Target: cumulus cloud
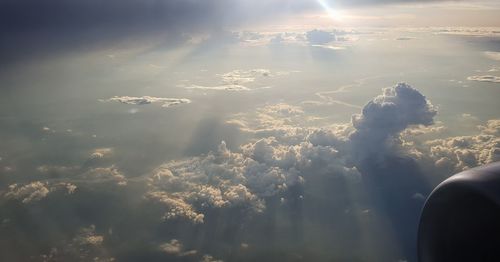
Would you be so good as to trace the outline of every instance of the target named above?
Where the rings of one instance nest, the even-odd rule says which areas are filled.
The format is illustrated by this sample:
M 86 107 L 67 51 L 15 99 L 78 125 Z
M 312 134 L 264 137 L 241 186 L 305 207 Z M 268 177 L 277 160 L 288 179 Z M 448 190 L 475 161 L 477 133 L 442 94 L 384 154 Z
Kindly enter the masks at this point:
M 28 203 L 40 200 L 44 198 L 48 195 L 50 191 L 46 184 L 39 181 L 37 181 L 26 185 L 20 186 L 13 184 L 9 186 L 9 191 L 5 195 L 7 198 L 18 199 L 24 203 Z
M 203 222 L 204 215 L 201 210 L 205 207 L 220 208 L 233 206 L 247 208 L 260 212 L 264 209 L 264 197 L 275 195 L 286 188 L 288 184 L 296 183 L 300 180 L 295 173 L 289 174 L 282 170 L 261 163 L 244 154 L 229 151 L 223 141 L 217 152 L 213 152 L 204 157 L 198 157 L 179 162 L 175 161 L 166 164 L 157 169 L 149 180 L 150 189 L 146 196 L 147 198 L 164 204 L 167 210 L 164 219 L 171 219 L 180 217 L 188 219 L 196 223 Z
M 478 126 L 482 133 L 489 135 L 496 136 L 500 136 L 500 120 L 498 119 L 495 119 L 487 121 L 486 125 L 482 126 L 483 125 Z
M 473 76 L 469 76 L 467 79 L 467 80 L 474 81 L 485 82 L 500 83 L 500 78 L 499 76 L 487 75 L 477 75 Z
M 362 159 L 388 147 L 391 138 L 395 138 L 402 131 L 412 125 L 422 125 L 427 126 L 433 124 L 433 118 L 438 112 L 427 99 L 418 91 L 407 84 L 399 82 L 396 86 L 384 89 L 382 95 L 376 97 L 366 105 L 364 107 L 361 114 L 354 115 L 352 118 L 352 124 L 355 130 L 350 137 L 355 156 Z
M 308 163 L 315 167 L 307 173 L 350 173 L 348 169 L 356 165 L 361 165 L 365 159 L 375 157 L 379 158 L 387 154 L 398 153 L 394 151 L 399 145 L 401 132 L 414 135 L 428 133 L 432 130 L 437 133 L 442 132 L 446 129 L 441 126 L 430 127 L 437 112 L 430 102 L 418 91 L 407 84 L 401 83 L 396 86 L 384 89 L 383 94 L 376 97 L 365 106 L 361 113 L 353 116 L 351 124 L 341 124 L 320 128 L 313 126 L 307 127 L 308 117 L 301 107 L 284 104 L 269 105 L 259 109 L 252 115 L 235 115 L 233 120 L 227 122 L 237 125 L 241 130 L 252 133 L 258 137 L 265 137 L 255 144 L 260 153 L 256 156 L 264 157 L 270 163 L 269 159 L 289 159 L 296 169 L 302 172 L 306 170 L 305 166 L 297 163 Z M 281 157 L 279 152 L 293 152 L 295 157 Z M 420 125 L 420 128 L 405 129 Z M 262 149 L 267 147 L 267 151 Z
M 439 138 L 434 137 L 445 134 L 446 126 L 438 121 L 433 126 L 436 109 L 419 91 L 402 83 L 386 89 L 364 106 L 360 114 L 353 116 L 351 123 L 320 126 L 314 125 L 306 108 L 285 103 L 269 104 L 250 113 L 233 115 L 228 122 L 237 126 L 253 138 L 231 151 L 223 141 L 215 152 L 166 162 L 144 176 L 129 178 L 116 166 L 93 166 L 57 171 L 75 173 L 71 176 L 49 181 L 36 181 L 22 185 L 11 185 L 2 196 L 28 204 L 47 204 L 42 199 L 51 199 L 52 193 L 58 190 L 75 198 L 87 190 L 91 192 L 78 200 L 78 205 L 98 209 L 99 205 L 92 196 L 103 189 L 120 202 L 126 197 L 141 203 L 127 211 L 117 210 L 124 213 L 123 227 L 144 227 L 156 230 L 162 227 L 151 226 L 150 221 L 159 219 L 146 220 L 142 214 L 163 216 L 168 225 L 179 225 L 179 231 L 184 231 L 186 224 L 196 224 L 194 231 L 206 233 L 208 239 L 212 236 L 204 230 L 212 225 L 214 212 L 216 220 L 228 219 L 221 214 L 223 209 L 229 213 L 258 214 L 267 219 L 276 212 L 274 203 L 279 203 L 280 208 L 290 208 L 293 217 L 311 214 L 299 213 L 291 203 L 309 200 L 311 191 L 324 193 L 315 187 L 305 194 L 301 191 L 309 181 L 324 184 L 324 190 L 329 192 L 338 187 L 331 181 L 341 181 L 346 188 L 356 184 L 356 190 L 337 193 L 344 202 L 355 191 L 377 191 L 373 194 L 367 193 L 371 205 L 383 193 L 381 202 L 396 201 L 405 207 L 415 202 L 421 203 L 427 193 L 410 186 L 400 188 L 401 182 L 410 179 L 405 168 L 404 174 L 388 162 L 384 170 L 391 175 L 375 179 L 388 181 L 394 188 L 379 190 L 366 181 L 360 157 L 365 159 L 390 153 L 400 158 L 410 158 L 420 164 L 430 163 L 435 170 L 446 170 L 447 174 L 477 165 L 500 160 L 500 120 L 491 120 L 478 128 L 478 133 L 470 136 Z M 104 250 L 117 239 L 110 233 L 103 233 L 102 227 L 113 223 L 106 217 L 106 212 L 98 212 L 100 217 L 86 220 L 79 230 L 68 238 L 69 245 L 60 245 L 45 258 L 64 258 L 59 260 L 78 257 L 88 260 L 98 257 L 99 261 L 112 260 Z M 153 251 L 166 256 L 174 256 L 180 259 L 202 259 L 208 261 L 217 261 L 210 255 L 200 256 L 210 249 L 191 249 L 189 242 L 181 242 L 179 236 L 151 234 L 156 236 L 161 235 L 160 239 L 148 239 L 142 242 L 153 243 Z M 114 148 L 102 147 L 87 152 L 91 159 L 107 158 L 114 153 Z M 245 249 L 249 246 L 238 243 L 249 241 L 252 248 L 258 249 L 260 244 L 250 240 L 235 238 L 236 248 Z M 361 213 L 376 216 L 383 208 L 372 206 L 362 209 Z M 399 217 L 406 209 L 397 207 L 391 225 L 405 219 Z M 227 76 L 233 81 L 251 81 L 240 75 Z M 322 199 L 324 204 L 314 202 L 321 207 L 331 205 L 335 199 Z M 51 172 L 51 166 L 42 166 L 40 172 Z M 128 248 L 120 243 L 120 250 Z M 118 190 L 124 195 L 114 195 Z M 410 166 L 403 162 L 403 168 Z M 109 207 L 107 201 L 104 210 Z M 399 223 L 407 227 L 408 223 Z
M 91 225 L 80 228 L 75 234 L 74 237 L 70 239 L 65 243 L 52 248 L 48 254 L 44 254 L 39 257 L 44 261 L 65 261 L 69 260 L 74 261 L 87 261 L 110 262 L 115 261 L 115 258 L 108 255 L 103 245 L 104 239 L 105 239 L 104 235 L 96 233 L 96 225 Z
M 343 144 L 342 138 L 332 137 L 342 132 L 338 130 L 329 132 L 318 129 L 313 132 L 304 133 L 302 139 L 294 141 L 270 136 L 242 145 L 239 152 L 230 151 L 223 141 L 217 151 L 204 156 L 166 163 L 156 170 L 149 179 L 149 190 L 145 198 L 163 204 L 166 210 L 165 219 L 185 218 L 195 223 L 202 223 L 204 218 L 203 210 L 208 207 L 217 208 L 237 207 L 262 212 L 265 208 L 265 198 L 277 196 L 285 192 L 289 187 L 303 185 L 305 174 L 309 176 L 320 175 L 341 176 L 354 181 L 358 181 L 360 175 L 356 167 L 347 165 L 343 156 L 334 146 Z M 272 108 L 280 114 L 289 115 L 300 113 L 298 108 L 290 107 L 280 104 Z
M 27 204 L 39 201 L 45 198 L 52 192 L 62 189 L 66 190 L 67 193 L 70 194 L 74 193 L 77 188 L 74 184 L 70 183 L 51 183 L 39 181 L 35 181 L 24 185 L 13 184 L 9 185 L 8 190 L 4 195 L 5 198 L 10 199 L 19 200 L 23 203 Z
M 251 133 L 258 137 L 268 137 L 272 136 L 279 140 L 289 140 L 300 141 L 308 134 L 308 129 L 300 125 L 308 121 L 308 119 L 301 107 L 287 104 L 285 103 L 279 103 L 265 106 L 257 109 L 255 113 L 239 114 L 233 115 L 231 119 L 226 122 L 235 125 L 242 131 Z
M 430 138 L 422 140 L 417 137 L 408 136 L 403 138 L 403 146 L 406 153 L 423 165 L 429 165 L 435 168 L 434 172 L 448 175 L 481 165 L 490 163 L 500 161 L 500 120 L 495 119 L 487 121 L 485 125 L 478 126 L 478 133 L 465 136 L 459 136 L 440 138 Z
M 215 258 L 211 255 L 205 254 L 207 255 L 204 255 L 200 261 L 201 262 L 223 262 L 223 260 L 220 260 Z
M 99 167 L 93 168 L 85 172 L 82 176 L 83 179 L 89 182 L 100 182 L 98 183 L 107 182 L 111 182 L 115 183 L 120 186 L 126 186 L 127 184 L 127 179 L 116 167 L 112 166 L 110 167 Z
M 113 153 L 114 152 L 113 148 L 97 148 L 90 154 L 89 159 L 98 159 L 110 157 Z
M 166 98 L 146 96 L 139 97 L 121 96 L 115 96 L 108 99 L 102 99 L 98 101 L 105 102 L 118 102 L 131 105 L 143 105 L 155 103 L 161 103 L 163 107 L 169 107 L 178 105 L 191 103 L 191 100 L 184 98 Z
M 197 254 L 197 250 L 194 250 L 184 251 L 184 247 L 182 243 L 178 240 L 177 239 L 173 239 L 168 242 L 164 243 L 159 246 L 159 249 L 163 252 L 169 255 L 180 256 L 180 257 L 185 256 L 189 256 Z

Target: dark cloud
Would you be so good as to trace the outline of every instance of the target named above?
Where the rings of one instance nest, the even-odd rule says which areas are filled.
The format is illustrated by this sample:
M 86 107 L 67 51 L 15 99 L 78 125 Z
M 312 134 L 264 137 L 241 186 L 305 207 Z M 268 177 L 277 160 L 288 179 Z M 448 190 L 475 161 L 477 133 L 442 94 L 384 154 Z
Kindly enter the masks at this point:
M 336 40 L 336 36 L 333 33 L 325 31 L 315 29 L 306 33 L 306 37 L 309 43 L 316 45 L 325 44 Z
M 226 26 L 236 27 L 242 23 L 261 22 L 266 19 L 275 19 L 281 16 L 299 13 L 314 10 L 321 10 L 321 6 L 316 1 L 278 1 L 212 0 L 208 1 L 194 0 L 127 0 L 123 1 L 115 0 L 106 1 L 92 0 L 49 0 L 45 1 L 23 0 L 0 0 L 0 58 L 3 63 L 37 55 L 45 55 L 68 50 L 86 50 L 132 39 L 136 40 L 154 36 L 161 39 L 167 46 L 185 41 L 189 34 L 202 31 L 217 32 L 223 31 Z M 335 6 L 347 6 L 383 4 L 409 1 L 393 0 L 376 1 L 372 0 L 334 2 Z M 431 0 L 417 2 L 427 2 Z
M 144 37 L 150 37 L 153 32 L 162 36 L 167 43 L 175 43 L 184 38 L 186 33 L 191 33 L 201 30 L 210 30 L 214 28 L 219 28 L 224 19 L 223 7 L 232 8 L 232 1 L 221 0 L 213 1 L 186 1 L 174 0 L 156 1 L 148 0 L 144 1 L 134 0 L 120 1 L 116 0 L 104 1 L 92 0 L 88 1 L 74 0 L 50 0 L 41 2 L 29 0 L 13 1 L 5 0 L 0 2 L 0 55 L 3 60 L 39 54 L 39 52 L 60 52 L 66 50 L 91 49 L 97 46 L 105 46 L 110 43 L 114 43 L 128 39 L 140 39 Z

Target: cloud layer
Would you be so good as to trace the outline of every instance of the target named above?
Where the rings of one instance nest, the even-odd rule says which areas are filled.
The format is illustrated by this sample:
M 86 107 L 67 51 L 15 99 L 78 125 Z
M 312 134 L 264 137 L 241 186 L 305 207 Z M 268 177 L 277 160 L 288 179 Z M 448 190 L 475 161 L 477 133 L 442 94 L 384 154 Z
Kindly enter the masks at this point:
M 474 76 L 470 76 L 466 79 L 468 80 L 473 81 L 485 82 L 500 83 L 500 78 L 499 76 L 487 75 L 478 75 Z
M 139 97 L 121 96 L 115 96 L 108 99 L 101 99 L 100 102 L 118 102 L 131 105 L 143 105 L 155 103 L 161 103 L 163 107 L 169 107 L 178 105 L 191 103 L 191 100 L 184 98 L 166 98 L 146 96 Z
M 437 110 L 425 96 L 407 84 L 401 83 L 383 90 L 382 94 L 369 101 L 350 123 L 317 126 L 317 117 L 305 107 L 285 103 L 267 104 L 251 112 L 232 115 L 228 123 L 248 135 L 249 139 L 238 145 L 229 145 L 222 141 L 214 152 L 164 162 L 145 174 L 137 174 L 123 169 L 115 163 L 120 152 L 117 148 L 102 146 L 83 152 L 81 165 L 39 165 L 36 179 L 12 184 L 0 191 L 0 204 L 7 212 L 0 214 L 0 230 L 19 232 L 4 245 L 21 245 L 23 253 L 10 252 L 11 258 L 23 258 L 27 254 L 47 260 L 87 260 L 98 257 L 98 261 L 124 260 L 133 258 L 151 261 L 179 260 L 186 261 L 216 261 L 231 252 L 238 259 L 258 260 L 258 255 L 271 259 L 268 249 L 277 242 L 286 254 L 309 254 L 335 242 L 342 249 L 367 240 L 367 247 L 378 243 L 382 230 L 404 249 L 400 253 L 380 254 L 389 260 L 405 258 L 411 261 L 413 240 L 418 213 L 429 190 L 422 182 L 421 168 L 431 175 L 441 175 L 437 182 L 453 173 L 478 165 L 500 160 L 500 120 L 491 120 L 478 127 L 476 133 L 465 136 L 447 137 L 444 123 L 433 124 Z M 166 103 L 161 98 L 141 97 L 120 97 L 113 101 L 131 104 Z M 26 215 L 25 210 L 44 226 L 38 231 L 29 230 L 39 222 L 14 219 Z M 296 243 L 313 238 L 314 245 L 307 245 L 312 251 L 297 249 Z M 251 81 L 242 72 L 227 77 L 234 81 Z M 379 254 L 363 246 L 356 246 L 356 253 Z M 29 248 L 37 241 L 45 244 L 39 249 Z M 361 228 L 368 229 L 366 234 L 352 234 Z

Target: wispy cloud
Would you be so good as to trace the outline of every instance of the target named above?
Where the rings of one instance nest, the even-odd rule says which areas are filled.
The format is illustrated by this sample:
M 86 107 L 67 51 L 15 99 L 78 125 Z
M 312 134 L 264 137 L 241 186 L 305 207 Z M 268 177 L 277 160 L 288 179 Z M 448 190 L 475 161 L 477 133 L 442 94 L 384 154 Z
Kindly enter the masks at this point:
M 105 102 L 119 102 L 124 104 L 135 105 L 143 105 L 155 103 L 161 103 L 163 107 L 169 107 L 183 104 L 187 104 L 191 103 L 191 99 L 181 98 L 167 98 L 147 96 L 138 97 L 122 96 L 115 96 L 108 99 L 101 99 L 98 101 Z
M 474 76 L 470 76 L 466 79 L 468 80 L 473 81 L 485 82 L 500 83 L 500 76 L 486 75 L 476 75 Z

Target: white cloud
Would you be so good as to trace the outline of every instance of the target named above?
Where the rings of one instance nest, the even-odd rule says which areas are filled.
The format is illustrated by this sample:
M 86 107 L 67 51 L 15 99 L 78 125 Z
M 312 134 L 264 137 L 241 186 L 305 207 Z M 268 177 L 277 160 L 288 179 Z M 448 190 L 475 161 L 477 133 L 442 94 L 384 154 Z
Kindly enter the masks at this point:
M 487 75 L 483 75 L 479 76 L 480 75 L 476 75 L 474 76 L 470 76 L 466 79 L 472 81 L 486 82 L 499 83 L 500 83 L 500 76 Z
M 221 74 L 217 74 L 217 76 L 220 80 L 221 84 L 211 86 L 201 85 L 190 85 L 185 87 L 186 89 L 203 90 L 226 91 L 248 91 L 260 89 L 264 89 L 271 88 L 268 86 L 250 87 L 248 86 L 254 83 L 259 83 L 268 80 L 273 77 L 287 75 L 290 73 L 284 71 L 272 72 L 267 69 L 259 69 L 242 70 L 235 70 L 225 73 Z
M 435 139 L 427 137 L 423 140 L 417 136 L 402 136 L 404 151 L 425 166 L 428 163 L 437 169 L 439 173 L 448 175 L 481 165 L 490 163 L 500 161 L 500 120 L 496 119 L 487 121 L 486 125 L 477 126 L 479 131 L 476 135 L 449 137 Z
M 500 119 L 498 119 L 488 120 L 485 126 L 478 126 L 478 127 L 484 134 L 491 135 L 499 137 L 500 135 Z
M 314 47 L 318 47 L 326 49 L 335 50 L 343 50 L 347 48 L 343 46 L 327 45 L 323 45 L 315 44 L 310 46 Z
M 495 37 L 500 36 L 500 32 L 498 28 L 490 27 L 435 27 L 431 29 L 434 33 L 438 34 L 457 35 L 462 36 L 485 37 Z
M 147 96 L 138 97 L 122 96 L 114 96 L 114 97 L 107 99 L 101 99 L 98 101 L 105 102 L 118 102 L 126 104 L 135 105 L 142 105 L 156 103 L 161 103 L 163 108 L 164 107 L 169 107 L 182 104 L 186 104 L 191 103 L 191 100 L 184 98 L 166 98 Z
M 396 86 L 384 89 L 383 94 L 376 97 L 366 105 L 364 107 L 361 114 L 353 115 L 352 120 L 352 125 L 356 130 L 351 134 L 350 139 L 352 143 L 353 153 L 353 157 L 361 161 L 367 157 L 375 155 L 381 155 L 390 145 L 399 133 L 412 125 L 422 125 L 427 126 L 433 124 L 433 118 L 438 112 L 427 99 L 418 91 L 407 84 L 399 82 Z
M 93 168 L 85 172 L 82 176 L 85 181 L 90 182 L 100 182 L 98 183 L 107 182 L 111 182 L 115 183 L 120 186 L 126 186 L 127 184 L 127 180 L 125 176 L 114 166 L 110 166 L 112 167 L 101 167 Z
M 228 84 L 230 85 L 211 86 L 192 85 L 185 88 L 188 89 L 207 90 L 226 91 L 250 91 L 251 89 L 242 85 Z
M 272 75 L 270 70 L 266 69 L 252 69 L 250 70 L 234 70 L 230 72 L 219 75 L 224 83 L 231 84 L 236 84 L 234 85 L 249 83 L 256 81 L 256 79 L 271 77 Z
M 8 198 L 21 200 L 24 203 L 28 203 L 38 201 L 46 197 L 50 192 L 48 184 L 38 181 L 37 181 L 21 186 L 16 185 L 18 184 L 13 184 L 9 186 L 8 191 L 5 195 Z
M 163 252 L 169 255 L 180 256 L 178 257 L 191 256 L 198 254 L 197 250 L 194 250 L 184 251 L 184 247 L 182 243 L 178 240 L 177 239 L 173 239 L 168 242 L 164 243 L 159 246 L 159 249 Z
M 9 185 L 8 190 L 4 195 L 8 199 L 12 199 L 19 200 L 23 203 L 27 204 L 36 202 L 41 200 L 45 198 L 52 192 L 59 190 L 66 190 L 67 194 L 73 194 L 77 188 L 74 184 L 67 182 L 53 183 L 38 181 L 34 181 L 24 185 L 13 184 Z
M 80 246 L 88 246 L 86 245 L 95 246 L 101 246 L 104 240 L 104 236 L 96 234 L 94 225 L 88 226 L 90 227 L 80 229 L 80 230 L 79 234 L 72 240 Z
M 113 155 L 114 151 L 113 148 L 97 148 L 90 154 L 89 159 L 98 159 L 107 158 Z
M 175 255 L 180 254 L 183 248 L 182 244 L 176 239 L 172 239 L 171 241 L 160 245 L 160 250 L 168 254 L 173 254 Z
M 223 260 L 217 259 L 215 258 L 211 255 L 205 254 L 207 255 L 204 255 L 200 261 L 201 262 L 223 262 Z

